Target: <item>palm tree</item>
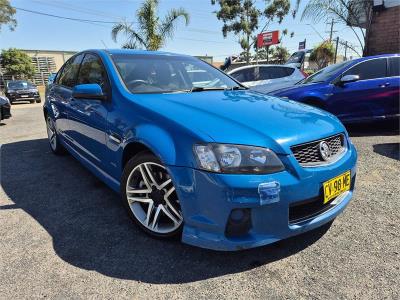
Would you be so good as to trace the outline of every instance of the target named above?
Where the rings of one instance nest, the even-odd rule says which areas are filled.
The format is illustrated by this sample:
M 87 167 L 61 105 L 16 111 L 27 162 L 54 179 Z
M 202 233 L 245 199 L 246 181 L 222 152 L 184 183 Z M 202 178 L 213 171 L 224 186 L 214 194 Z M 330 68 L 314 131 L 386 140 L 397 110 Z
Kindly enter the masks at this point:
M 114 41 L 117 42 L 117 38 L 120 33 L 124 34 L 127 38 L 126 42 L 122 45 L 122 48 L 134 49 L 139 48 L 144 48 L 148 50 L 157 50 L 164 46 L 168 38 L 172 38 L 176 28 L 176 24 L 179 18 L 183 18 L 187 27 L 189 20 L 189 15 L 183 8 L 175 9 L 171 9 L 162 20 L 158 17 L 157 12 L 159 1 L 157 0 L 146 0 L 136 12 L 137 20 L 137 30 L 133 27 L 132 23 L 124 22 L 119 23 L 113 26 L 111 34 Z

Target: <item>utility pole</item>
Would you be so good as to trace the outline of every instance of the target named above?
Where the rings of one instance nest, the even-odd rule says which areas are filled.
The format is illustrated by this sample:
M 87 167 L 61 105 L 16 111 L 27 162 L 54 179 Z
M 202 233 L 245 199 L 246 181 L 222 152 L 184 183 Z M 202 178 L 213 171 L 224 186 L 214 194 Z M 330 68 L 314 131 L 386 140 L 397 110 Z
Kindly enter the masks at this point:
M 345 45 L 345 49 L 344 60 L 347 61 L 347 43 L 348 43 L 346 40 Z
M 334 24 L 334 20 L 332 17 L 331 27 L 330 32 L 330 36 L 329 41 L 332 41 L 333 28 Z
M 339 41 L 339 37 L 337 37 L 336 40 L 336 46 L 334 58 L 334 63 L 336 64 L 337 57 L 338 47 Z

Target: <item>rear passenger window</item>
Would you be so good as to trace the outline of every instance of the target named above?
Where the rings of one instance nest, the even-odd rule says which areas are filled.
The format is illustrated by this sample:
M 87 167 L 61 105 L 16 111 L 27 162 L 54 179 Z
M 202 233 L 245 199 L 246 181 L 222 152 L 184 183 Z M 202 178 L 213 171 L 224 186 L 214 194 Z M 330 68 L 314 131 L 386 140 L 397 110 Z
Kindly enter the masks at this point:
M 104 68 L 100 58 L 96 55 L 90 54 L 86 54 L 82 62 L 78 78 L 78 84 L 99 84 L 103 90 L 103 92 L 107 92 L 109 87 L 106 72 Z
M 83 57 L 83 53 L 72 58 L 66 62 L 61 72 L 57 77 L 57 84 L 68 87 L 72 88 L 76 83 L 79 67 Z
M 264 80 L 280 78 L 284 77 L 289 76 L 294 72 L 294 68 L 278 67 L 260 67 L 259 70 L 259 79 L 257 80 Z
M 400 57 L 390 57 L 389 60 L 389 76 L 400 76 Z
M 360 63 L 347 71 L 343 74 L 343 76 L 348 75 L 359 75 L 360 79 L 360 80 L 364 80 L 377 78 L 381 78 L 386 77 L 386 68 L 387 70 L 386 62 L 386 58 L 381 58 L 383 59 L 374 59 L 370 60 Z
M 247 69 L 240 70 L 230 75 L 231 76 L 240 82 L 256 81 L 255 80 L 254 68 L 245 68 Z

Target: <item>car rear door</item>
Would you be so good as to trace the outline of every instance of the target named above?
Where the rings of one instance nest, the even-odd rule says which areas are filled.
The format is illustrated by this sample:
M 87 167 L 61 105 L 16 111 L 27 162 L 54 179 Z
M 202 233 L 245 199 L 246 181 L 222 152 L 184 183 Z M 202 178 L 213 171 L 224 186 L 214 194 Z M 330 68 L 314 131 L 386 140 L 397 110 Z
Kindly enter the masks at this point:
M 52 84 L 48 89 L 46 95 L 48 101 L 49 101 L 51 110 L 55 121 L 58 133 L 63 137 L 65 142 L 70 143 L 71 141 L 71 133 L 69 129 L 68 115 L 68 109 L 71 102 L 72 94 L 72 89 L 75 84 L 80 64 L 83 58 L 83 54 L 79 54 L 69 59 L 63 66 L 56 78 L 55 84 Z
M 102 88 L 104 94 L 108 95 L 109 99 L 105 100 L 74 98 L 72 97 L 68 113 L 69 124 L 75 150 L 87 159 L 99 167 L 104 168 L 106 163 L 106 148 L 107 120 L 108 111 L 111 104 L 111 90 L 110 85 L 106 71 L 100 57 L 94 53 L 86 53 L 81 64 L 77 80 L 77 84 L 99 84 Z
M 340 84 L 340 77 L 337 81 L 332 90 L 332 94 L 327 102 L 327 110 L 334 114 L 344 121 L 359 121 L 377 118 L 386 114 L 386 108 L 392 100 L 388 95 L 387 62 L 387 58 L 373 58 L 351 66 L 349 69 L 342 73 L 341 77 L 348 75 L 359 75 L 359 81 Z

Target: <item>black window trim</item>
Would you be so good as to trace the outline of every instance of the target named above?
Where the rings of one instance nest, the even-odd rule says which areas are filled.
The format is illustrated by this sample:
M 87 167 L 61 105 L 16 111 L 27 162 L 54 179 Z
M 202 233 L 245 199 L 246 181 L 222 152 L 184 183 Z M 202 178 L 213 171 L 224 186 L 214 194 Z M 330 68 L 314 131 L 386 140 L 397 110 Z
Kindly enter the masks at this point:
M 395 77 L 399 77 L 400 75 L 391 75 L 391 71 L 392 71 L 390 67 L 390 60 L 393 59 L 393 60 L 396 59 L 400 60 L 400 56 L 394 55 L 396 56 L 391 56 L 387 57 L 387 77 L 390 78 Z
M 85 52 L 79 52 L 71 57 L 64 63 L 62 67 L 57 74 L 55 82 L 57 85 L 67 89 L 72 90 L 73 88 L 74 87 L 70 87 L 60 84 L 59 83 L 59 75 L 60 77 L 66 65 L 69 61 L 73 61 L 74 59 L 80 55 L 84 55 L 81 57 L 83 57 L 80 63 L 79 64 L 78 71 L 75 80 L 76 83 L 80 69 L 81 64 L 83 60 Z
M 334 84 L 340 81 L 340 79 L 344 76 L 342 75 L 356 66 L 362 63 L 364 63 L 370 61 L 379 59 L 383 59 L 386 60 L 386 75 L 385 77 L 381 77 L 366 79 L 359 80 L 356 82 L 363 82 L 371 80 L 376 80 L 381 79 L 388 78 L 388 57 L 374 57 L 376 58 L 372 58 L 360 61 L 352 65 L 342 72 L 336 78 L 331 81 L 332 84 Z
M 89 54 L 95 56 L 99 59 L 102 66 L 104 70 L 106 75 L 106 79 L 108 86 L 108 90 L 106 94 L 105 94 L 107 102 L 108 101 L 110 101 L 112 97 L 111 98 L 112 92 L 112 87 L 110 79 L 106 68 L 102 58 L 98 53 L 91 51 L 83 51 L 85 52 L 80 52 L 84 54 L 78 70 L 76 81 L 77 83 L 79 76 L 81 67 L 84 60 L 86 56 L 87 55 Z

